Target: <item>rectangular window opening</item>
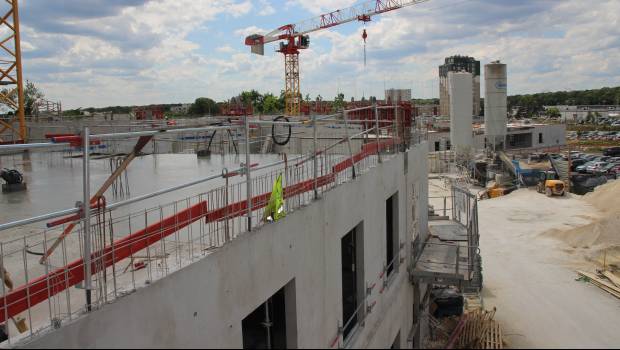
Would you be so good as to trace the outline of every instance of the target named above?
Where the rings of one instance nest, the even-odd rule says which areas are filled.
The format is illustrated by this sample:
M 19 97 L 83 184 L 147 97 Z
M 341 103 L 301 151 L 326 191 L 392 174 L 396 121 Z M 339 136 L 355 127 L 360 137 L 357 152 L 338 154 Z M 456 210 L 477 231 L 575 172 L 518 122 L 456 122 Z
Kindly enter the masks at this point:
M 386 200 L 386 264 L 388 277 L 395 271 L 397 271 L 398 263 L 399 239 L 398 230 L 398 193 L 396 193 Z
M 343 327 L 343 337 L 346 341 L 352 334 L 352 332 L 363 319 L 365 310 L 358 308 L 360 304 L 364 300 L 365 286 L 364 278 L 363 247 L 363 223 L 361 223 L 352 230 L 347 233 L 341 240 L 341 256 L 342 278 L 342 299 L 343 307 L 342 311 Z
M 294 280 L 278 291 L 270 298 L 242 320 L 243 349 L 249 349 L 293 348 L 297 348 L 296 337 L 295 292 L 295 282 Z

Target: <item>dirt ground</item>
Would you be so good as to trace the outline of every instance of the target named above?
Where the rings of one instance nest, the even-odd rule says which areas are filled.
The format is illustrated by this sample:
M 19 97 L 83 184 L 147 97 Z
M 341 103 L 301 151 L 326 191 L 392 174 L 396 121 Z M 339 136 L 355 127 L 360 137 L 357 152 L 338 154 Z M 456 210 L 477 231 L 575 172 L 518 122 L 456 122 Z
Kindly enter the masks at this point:
M 508 346 L 512 348 L 611 348 L 620 346 L 620 300 L 587 283 L 577 281 L 576 269 L 594 271 L 597 267 L 593 261 L 598 259 L 594 256 L 601 239 L 610 240 L 607 236 L 598 234 L 600 224 L 617 215 L 601 209 L 601 205 L 615 207 L 620 198 L 620 184 L 611 183 L 603 193 L 589 198 L 575 195 L 550 198 L 528 189 L 521 189 L 507 196 L 479 202 L 480 235 L 484 282 L 483 298 L 486 309 L 497 307 L 496 319 L 501 322 Z M 429 201 L 440 215 L 443 210 L 443 196 L 449 194 L 448 185 L 443 179 L 431 179 L 429 185 Z M 583 233 L 587 237 L 577 240 L 582 245 L 573 245 L 576 233 Z M 586 232 L 589 225 L 595 228 L 592 233 Z M 590 241 L 597 244 L 588 247 Z M 473 194 L 479 190 L 472 189 Z
M 551 231 L 569 229 L 585 225 L 600 217 L 600 211 L 577 195 L 549 198 L 533 190 L 521 189 L 507 196 L 479 202 L 481 252 L 483 257 L 484 290 L 483 295 L 486 308 L 498 307 L 496 318 L 501 322 L 509 346 L 515 348 L 608 348 L 620 346 L 620 300 L 587 283 L 575 281 L 576 277 L 575 269 L 594 270 L 594 265 L 586 260 L 585 252 L 547 234 Z

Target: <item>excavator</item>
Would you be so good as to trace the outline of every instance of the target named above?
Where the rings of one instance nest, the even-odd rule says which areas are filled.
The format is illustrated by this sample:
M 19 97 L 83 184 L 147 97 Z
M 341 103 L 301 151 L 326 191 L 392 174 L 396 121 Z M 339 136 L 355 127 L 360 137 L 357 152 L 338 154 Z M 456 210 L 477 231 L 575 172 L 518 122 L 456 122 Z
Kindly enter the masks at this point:
M 556 172 L 551 170 L 540 173 L 537 188 L 538 193 L 545 193 L 548 197 L 557 196 L 564 196 L 566 193 L 566 186 L 564 181 L 560 180 Z

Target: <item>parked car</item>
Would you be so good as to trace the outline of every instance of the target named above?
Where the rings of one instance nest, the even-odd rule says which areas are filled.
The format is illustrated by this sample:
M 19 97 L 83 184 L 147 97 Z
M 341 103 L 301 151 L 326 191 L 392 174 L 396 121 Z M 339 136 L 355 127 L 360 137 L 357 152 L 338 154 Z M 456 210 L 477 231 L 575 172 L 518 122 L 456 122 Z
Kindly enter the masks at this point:
M 588 162 L 592 161 L 597 157 L 594 155 L 588 154 L 583 157 L 583 159 L 587 160 Z
M 591 173 L 595 173 L 602 172 L 603 167 L 604 167 L 608 164 L 605 162 L 598 161 L 590 163 L 590 165 L 586 166 L 586 172 Z
M 589 161 L 585 161 L 587 162 L 583 164 L 576 167 L 575 170 L 580 173 L 585 173 L 587 172 L 586 169 L 589 165 L 593 164 L 593 162 Z
M 582 165 L 586 163 L 587 161 L 583 159 L 573 159 L 575 160 L 571 160 L 571 171 L 577 171 L 576 169 L 577 167 Z
M 617 147 L 611 147 L 604 150 L 603 153 L 606 156 L 611 156 L 615 157 L 620 156 L 620 147 L 616 146 Z
M 608 179 L 616 179 L 620 170 L 620 165 L 618 164 L 608 163 L 600 169 L 600 173 L 605 175 Z

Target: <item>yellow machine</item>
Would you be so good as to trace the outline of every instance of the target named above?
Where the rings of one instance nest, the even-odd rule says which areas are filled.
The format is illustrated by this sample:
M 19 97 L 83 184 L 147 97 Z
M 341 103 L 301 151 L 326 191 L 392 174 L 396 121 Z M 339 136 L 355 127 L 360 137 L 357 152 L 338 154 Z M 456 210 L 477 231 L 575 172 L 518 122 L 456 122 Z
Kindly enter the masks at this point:
M 566 192 L 566 187 L 565 183 L 561 180 L 559 180 L 557 174 L 553 171 L 547 171 L 540 174 L 539 180 L 537 186 L 537 191 L 540 193 L 545 193 L 549 197 L 554 196 L 564 196 Z

